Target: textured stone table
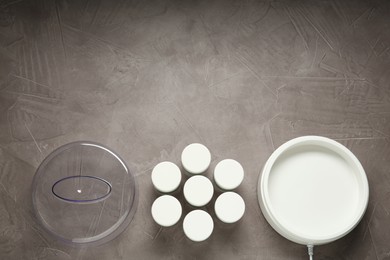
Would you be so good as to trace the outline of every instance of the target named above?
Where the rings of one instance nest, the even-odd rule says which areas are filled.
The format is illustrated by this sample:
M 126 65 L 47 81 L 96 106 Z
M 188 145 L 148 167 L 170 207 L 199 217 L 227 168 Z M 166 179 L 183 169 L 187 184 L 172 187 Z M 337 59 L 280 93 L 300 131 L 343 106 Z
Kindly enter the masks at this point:
M 306 248 L 284 239 L 271 228 L 262 215 L 257 202 L 256 185 L 261 168 L 274 149 L 291 138 L 311 134 L 333 138 L 353 150 L 365 169 L 370 183 L 370 202 L 363 220 L 353 232 L 336 242 L 315 248 L 315 259 L 390 259 L 390 1 L 239 1 L 181 1 L 177 0 L 129 1 L 0 0 L 0 259 L 263 259 L 308 259 Z M 134 219 L 125 231 L 113 241 L 95 248 L 72 248 L 50 239 L 34 219 L 31 200 L 31 182 L 36 169 L 45 156 L 59 146 L 75 140 L 90 140 L 105 144 L 121 155 L 136 176 L 140 190 L 139 206 Z M 207 242 L 195 244 L 186 239 L 181 224 L 170 228 L 160 228 L 152 219 L 149 208 L 157 196 L 150 179 L 151 170 L 159 162 L 167 160 L 180 164 L 180 153 L 186 145 L 194 142 L 204 143 L 212 153 L 211 168 L 206 174 L 210 177 L 217 162 L 228 157 L 238 160 L 245 170 L 245 178 L 238 191 L 247 203 L 246 212 L 239 224 L 230 229 L 216 223 L 214 232 Z M 185 214 L 191 209 L 179 193 Z M 211 204 L 206 207 L 215 219 L 213 209 L 216 193 Z

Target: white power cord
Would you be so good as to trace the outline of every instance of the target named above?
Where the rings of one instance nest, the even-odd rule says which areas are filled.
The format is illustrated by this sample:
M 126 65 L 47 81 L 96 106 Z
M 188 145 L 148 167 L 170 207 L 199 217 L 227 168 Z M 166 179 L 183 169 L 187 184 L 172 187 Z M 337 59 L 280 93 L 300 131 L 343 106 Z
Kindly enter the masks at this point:
M 309 260 L 313 260 L 314 250 L 314 246 L 309 244 L 310 245 L 307 245 L 308 248 Z

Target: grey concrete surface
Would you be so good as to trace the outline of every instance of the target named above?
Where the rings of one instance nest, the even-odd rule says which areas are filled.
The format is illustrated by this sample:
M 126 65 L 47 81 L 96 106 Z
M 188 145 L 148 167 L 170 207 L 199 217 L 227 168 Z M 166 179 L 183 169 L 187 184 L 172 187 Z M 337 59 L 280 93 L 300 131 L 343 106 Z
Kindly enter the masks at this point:
M 0 259 L 258 259 L 308 259 L 306 249 L 283 238 L 270 227 L 262 215 L 256 199 L 256 184 L 261 168 L 274 149 L 291 138 L 312 134 L 330 137 L 344 144 L 356 154 L 366 171 L 370 187 L 370 198 L 367 212 L 358 227 L 345 237 L 330 244 L 315 248 L 315 259 L 390 259 L 390 1 L 323 1 L 261 1 L 237 0 L 181 1 L 177 0 L 133 1 L 1 0 L 0 5 Z M 45 156 L 59 146 L 75 140 L 90 140 L 105 144 L 121 155 L 137 178 L 140 191 L 139 205 L 134 219 L 125 232 L 109 243 L 94 248 L 71 248 L 48 237 L 34 218 L 31 200 L 31 181 L 38 166 Z M 233 158 L 241 162 L 246 172 L 245 180 L 239 190 L 248 207 L 241 222 L 230 229 L 217 224 L 213 234 L 206 243 L 192 244 L 185 237 L 180 224 L 171 228 L 159 228 L 151 218 L 150 207 L 157 195 L 152 188 L 150 173 L 155 164 L 166 159 L 180 164 L 181 150 L 190 142 L 200 142 L 208 146 L 212 154 L 212 164 L 208 176 L 217 162 L 225 158 Z M 211 204 L 206 208 L 213 214 Z

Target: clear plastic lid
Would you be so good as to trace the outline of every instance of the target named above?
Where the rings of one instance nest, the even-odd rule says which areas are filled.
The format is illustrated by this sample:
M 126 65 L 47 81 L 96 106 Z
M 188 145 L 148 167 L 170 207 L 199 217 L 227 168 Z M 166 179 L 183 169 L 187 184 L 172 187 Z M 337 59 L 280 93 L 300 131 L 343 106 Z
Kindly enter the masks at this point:
M 91 142 L 73 142 L 60 147 L 45 158 L 37 170 L 33 180 L 32 193 L 33 205 L 35 213 L 42 226 L 53 235 L 61 240 L 75 245 L 82 244 L 102 244 L 112 239 L 122 232 L 132 220 L 138 204 L 138 193 L 135 179 L 122 159 L 109 149 L 99 144 Z

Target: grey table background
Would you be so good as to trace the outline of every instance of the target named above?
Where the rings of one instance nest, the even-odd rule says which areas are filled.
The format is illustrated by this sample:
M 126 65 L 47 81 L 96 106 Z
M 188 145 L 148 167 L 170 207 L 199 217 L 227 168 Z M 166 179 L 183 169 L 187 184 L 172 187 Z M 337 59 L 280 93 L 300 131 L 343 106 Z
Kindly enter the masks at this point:
M 0 1 L 0 259 L 308 259 L 306 249 L 279 236 L 267 223 L 261 213 L 256 199 L 256 184 L 261 168 L 274 149 L 291 138 L 312 134 L 333 138 L 352 150 L 365 168 L 370 183 L 370 200 L 366 214 L 356 229 L 345 237 L 333 243 L 315 248 L 315 259 L 390 259 L 390 6 L 389 1 L 210 1 L 52 1 L 48 0 L 24 1 Z M 45 156 L 59 146 L 75 140 L 97 141 L 110 147 L 123 157 L 136 177 L 140 188 L 139 206 L 134 219 L 125 232 L 111 242 L 95 248 L 71 248 L 49 239 L 34 219 L 31 202 L 31 181 L 36 169 Z M 212 164 L 208 176 L 217 162 L 225 158 L 233 158 L 241 162 L 246 172 L 245 180 L 238 191 L 245 199 L 247 206 L 246 214 L 240 224 L 228 229 L 217 224 L 212 236 L 206 243 L 194 244 L 185 238 L 180 224 L 174 227 L 161 229 L 152 221 L 150 207 L 157 194 L 153 191 L 150 179 L 151 170 L 159 161 L 168 160 L 179 163 L 182 149 L 191 142 L 202 142 L 212 151 Z M 213 214 L 211 204 L 206 208 Z

